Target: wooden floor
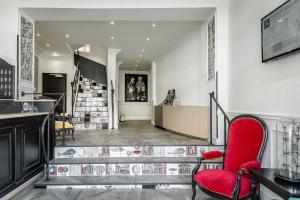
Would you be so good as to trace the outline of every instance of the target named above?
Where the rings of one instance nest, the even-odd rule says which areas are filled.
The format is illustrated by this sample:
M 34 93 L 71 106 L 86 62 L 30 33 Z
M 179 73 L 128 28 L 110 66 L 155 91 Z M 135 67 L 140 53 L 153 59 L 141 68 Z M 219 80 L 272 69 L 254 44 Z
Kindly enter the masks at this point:
M 168 146 L 177 145 L 206 145 L 209 143 L 205 140 L 197 139 L 173 133 L 156 127 L 150 124 L 150 121 L 127 121 L 119 124 L 119 129 L 111 130 L 104 130 L 82 131 L 75 131 L 75 140 L 73 141 L 70 136 L 66 136 L 66 146 L 88 146 L 111 145 L 120 145 L 124 146 L 129 145 L 133 146 L 154 145 Z M 57 138 L 57 146 L 61 146 L 61 138 Z

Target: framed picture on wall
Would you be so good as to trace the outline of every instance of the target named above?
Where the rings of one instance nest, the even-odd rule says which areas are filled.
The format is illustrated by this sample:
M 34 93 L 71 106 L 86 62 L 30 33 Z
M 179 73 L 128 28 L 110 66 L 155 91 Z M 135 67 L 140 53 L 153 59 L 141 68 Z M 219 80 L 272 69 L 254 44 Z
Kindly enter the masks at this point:
M 215 32 L 216 23 L 215 16 L 214 16 L 208 21 L 207 34 L 207 44 L 208 50 L 207 48 L 208 64 L 208 78 L 207 76 L 208 81 L 213 80 L 215 80 L 216 76 L 216 71 L 215 67 L 216 59 L 216 42 L 215 37 L 216 30 Z
M 125 74 L 125 102 L 148 102 L 148 76 L 144 74 Z

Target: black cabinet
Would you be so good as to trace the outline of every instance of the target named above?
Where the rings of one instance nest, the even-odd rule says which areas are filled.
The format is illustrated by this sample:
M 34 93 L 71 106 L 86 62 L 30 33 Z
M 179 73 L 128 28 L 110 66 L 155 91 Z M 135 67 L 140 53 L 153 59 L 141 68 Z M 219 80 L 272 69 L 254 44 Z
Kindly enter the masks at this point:
M 4 119 L 0 119 L 0 190 L 0 198 L 4 195 L 18 186 L 23 183 L 30 178 L 43 170 L 43 160 L 42 143 L 41 145 L 42 137 L 42 122 L 45 116 L 46 115 L 38 115 L 38 116 Z M 50 130 L 50 134 L 53 134 L 54 124 L 51 120 L 49 131 Z M 45 131 L 46 136 L 48 128 L 46 126 Z M 53 141 L 48 141 L 52 144 L 53 144 Z M 47 144 L 47 140 L 45 143 Z
M 16 157 L 16 179 L 18 180 L 27 176 L 33 171 L 41 166 L 42 166 L 42 161 L 41 142 L 41 122 L 36 122 L 34 123 L 27 124 L 21 125 L 16 127 L 16 144 L 17 142 L 16 149 L 16 153 L 15 151 Z
M 1 160 L 0 169 L 0 191 L 1 193 L 12 186 L 14 181 L 13 177 L 14 167 L 13 142 L 14 129 L 15 128 L 11 127 L 0 128 L 0 162 Z

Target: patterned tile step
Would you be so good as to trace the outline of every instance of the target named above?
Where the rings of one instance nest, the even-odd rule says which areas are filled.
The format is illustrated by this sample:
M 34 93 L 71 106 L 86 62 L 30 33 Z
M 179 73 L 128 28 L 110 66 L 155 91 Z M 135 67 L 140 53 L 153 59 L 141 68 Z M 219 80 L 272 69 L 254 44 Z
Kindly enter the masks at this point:
M 153 175 L 191 175 L 192 171 L 195 167 L 197 163 L 142 163 L 144 164 L 138 163 L 130 163 L 132 164 L 126 163 L 127 164 L 122 163 L 116 164 L 111 163 L 109 164 L 51 164 L 49 167 L 49 172 L 50 176 L 111 176 L 126 175 L 130 176 Z M 201 166 L 201 170 L 204 169 L 222 169 L 222 163 L 203 163 Z
M 74 129 L 77 130 L 97 130 L 108 129 L 108 122 L 103 122 L 95 123 L 89 122 L 91 123 L 74 123 Z
M 166 185 L 170 184 L 173 185 L 187 185 L 191 184 L 191 175 L 187 175 L 167 176 L 169 175 L 161 176 L 157 176 L 153 175 L 149 176 L 122 176 L 104 176 L 100 177 L 90 176 L 81 176 L 71 177 L 73 176 L 65 177 L 52 177 L 47 181 L 43 179 L 38 181 L 33 185 L 36 187 L 58 186 L 73 185 L 141 185 L 145 186 Z
M 107 116 L 102 116 L 105 115 L 103 111 L 102 113 L 101 109 L 99 112 L 78 112 L 76 111 L 74 115 L 75 118 L 89 118 L 93 117 L 94 118 L 103 117 L 107 118 Z
M 153 187 L 151 187 L 142 185 L 62 185 L 64 186 L 59 185 L 55 185 L 47 186 L 47 189 L 73 189 L 77 190 L 82 189 L 89 189 L 93 190 L 97 189 L 98 190 L 102 189 L 107 190 L 107 189 L 111 190 L 111 189 L 115 190 L 130 189 L 145 189 L 149 190 L 150 189 L 159 191 L 160 190 L 170 190 L 177 189 L 188 190 L 192 189 L 191 185 L 189 184 L 176 185 L 168 184 L 157 184 L 155 185 L 149 185 Z
M 102 157 L 98 158 L 57 158 L 50 161 L 50 164 L 54 165 L 61 164 L 104 164 L 131 163 L 181 163 L 197 163 L 197 158 L 195 157 Z M 219 159 L 215 160 L 207 161 L 202 161 L 205 163 L 218 163 L 223 161 Z
M 221 146 L 92 146 L 88 147 L 55 147 L 55 158 L 88 158 L 111 157 L 168 157 L 200 157 L 203 152 L 214 150 L 219 150 L 223 151 L 225 147 Z

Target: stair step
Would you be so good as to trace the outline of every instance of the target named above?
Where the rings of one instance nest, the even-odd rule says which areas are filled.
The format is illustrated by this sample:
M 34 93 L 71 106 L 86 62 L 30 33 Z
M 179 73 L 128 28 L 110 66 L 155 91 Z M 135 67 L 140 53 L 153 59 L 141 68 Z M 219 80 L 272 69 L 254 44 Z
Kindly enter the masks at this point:
M 50 164 L 54 165 L 63 164 L 106 164 L 133 163 L 197 163 L 197 158 L 195 157 L 102 157 L 100 158 L 57 158 L 50 161 Z M 215 160 L 211 161 L 205 161 L 205 163 L 218 163 L 223 162 L 220 160 Z
M 187 185 L 191 184 L 191 175 L 178 175 L 174 176 L 168 175 L 162 175 L 156 176 L 158 175 L 135 176 L 130 176 L 122 175 L 120 176 L 104 176 L 98 177 L 92 176 L 60 177 L 52 177 L 47 181 L 43 179 L 38 181 L 33 185 L 36 187 L 59 186 L 82 185 L 165 185 L 169 184 L 176 185 Z

